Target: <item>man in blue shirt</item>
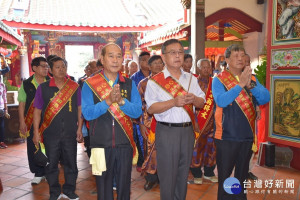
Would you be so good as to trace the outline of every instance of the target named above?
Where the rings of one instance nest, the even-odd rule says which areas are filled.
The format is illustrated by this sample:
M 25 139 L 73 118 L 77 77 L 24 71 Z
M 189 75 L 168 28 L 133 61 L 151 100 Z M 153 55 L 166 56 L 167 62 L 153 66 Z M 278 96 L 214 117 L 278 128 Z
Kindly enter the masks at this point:
M 144 51 L 139 56 L 139 68 L 141 69 L 130 77 L 135 83 L 137 87 L 140 82 L 140 81 L 149 76 L 151 72 L 150 73 L 150 68 L 148 64 L 148 61 L 150 57 L 150 55 L 149 53 Z M 142 135 L 140 131 L 139 123 L 138 120 L 134 120 L 134 137 L 137 147 L 139 155 L 138 154 L 138 159 L 136 168 L 138 172 L 141 172 L 141 168 L 144 161 L 144 151 L 143 146 L 144 143 Z
M 245 66 L 244 61 L 245 51 L 243 47 L 236 45 L 230 45 L 225 52 L 225 60 L 229 66 L 229 70 L 224 69 L 224 71 L 214 78 L 212 84 L 212 91 L 215 102 L 214 115 L 215 119 L 214 126 L 214 135 L 217 152 L 216 158 L 218 173 L 218 181 L 219 185 L 218 190 L 218 200 L 232 200 L 234 199 L 243 200 L 247 199 L 243 186 L 248 174 L 249 166 L 249 161 L 253 150 L 254 152 L 256 147 L 255 138 L 255 117 L 256 119 L 255 106 L 256 102 L 260 105 L 268 103 L 270 99 L 269 91 L 259 83 L 255 76 L 252 75 L 252 70 L 250 66 Z M 239 183 L 240 191 L 233 194 L 227 192 L 226 183 L 226 180 L 232 173 L 234 167 L 235 169 L 234 176 Z M 233 180 L 227 180 L 231 183 Z
M 148 61 L 150 57 L 150 53 L 148 52 L 142 52 L 139 56 L 139 60 L 138 62 L 140 70 L 133 74 L 130 78 L 131 79 L 135 82 L 136 86 L 138 86 L 139 82 L 143 79 L 149 76 L 150 74 L 150 69 L 148 63 Z
M 92 172 L 96 177 L 98 200 L 113 200 L 113 177 L 116 177 L 118 199 L 130 200 L 130 189 L 132 162 L 133 155 L 135 152 L 135 146 L 133 138 L 133 130 L 131 118 L 138 118 L 142 112 L 142 102 L 135 83 L 131 80 L 121 75 L 119 71 L 121 70 L 123 60 L 121 48 L 113 42 L 103 47 L 100 58 L 104 68 L 101 72 L 96 74 L 85 82 L 82 89 L 82 112 L 85 119 L 90 121 L 90 139 L 91 155 L 90 162 L 92 165 Z

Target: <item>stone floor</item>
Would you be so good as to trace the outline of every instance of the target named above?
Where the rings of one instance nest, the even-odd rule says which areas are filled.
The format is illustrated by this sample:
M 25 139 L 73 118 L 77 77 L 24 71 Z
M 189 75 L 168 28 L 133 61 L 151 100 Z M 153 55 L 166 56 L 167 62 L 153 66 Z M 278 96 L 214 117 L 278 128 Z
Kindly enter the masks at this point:
M 5 149 L 0 149 L 0 176 L 3 184 L 4 190 L 0 197 L 0 200 L 12 200 L 16 199 L 21 200 L 44 200 L 49 199 L 49 191 L 47 183 L 45 181 L 38 185 L 32 186 L 30 182 L 33 177 L 33 174 L 29 172 L 26 149 L 26 143 L 18 142 L 14 142 Z M 296 200 L 300 198 L 300 172 L 294 169 L 281 167 L 269 168 L 258 166 L 256 165 L 252 170 L 255 175 L 257 175 L 262 182 L 262 188 L 254 188 L 253 182 L 248 191 L 248 200 Z M 95 181 L 93 177 L 86 153 L 83 150 L 83 145 L 78 143 L 78 163 L 79 173 L 77 183 L 77 188 L 76 192 L 80 197 L 81 200 L 96 200 L 95 188 Z M 142 188 L 145 182 L 143 177 L 133 167 L 132 174 L 131 197 L 132 200 L 159 200 L 159 186 L 157 186 L 150 191 L 146 191 Z M 218 185 L 205 180 L 202 185 L 196 185 L 192 184 L 188 185 L 187 200 L 212 200 L 217 199 L 217 193 Z M 285 187 L 287 179 L 294 180 L 294 189 L 289 189 Z M 273 184 L 269 191 L 270 193 L 265 189 L 265 180 L 273 180 Z M 283 182 L 284 186 L 280 186 L 276 188 L 276 182 Z M 63 174 L 60 172 L 60 182 L 63 183 Z

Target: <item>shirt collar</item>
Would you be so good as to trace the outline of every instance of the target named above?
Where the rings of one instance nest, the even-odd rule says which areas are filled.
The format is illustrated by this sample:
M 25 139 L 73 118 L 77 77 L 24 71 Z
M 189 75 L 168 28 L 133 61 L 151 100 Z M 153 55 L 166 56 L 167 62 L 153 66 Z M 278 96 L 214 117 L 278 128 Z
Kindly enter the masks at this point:
M 138 72 L 138 75 L 144 77 L 145 77 L 141 70 L 141 68 Z
M 165 79 L 170 76 L 171 76 L 170 72 L 168 71 L 167 67 L 165 67 L 162 72 L 164 73 L 164 77 Z M 181 72 L 181 76 L 184 76 L 184 78 L 188 78 L 186 77 L 191 73 L 188 73 L 184 71 L 181 69 L 180 68 Z
M 118 72 L 118 75 L 115 81 L 116 84 L 118 80 L 121 82 L 125 82 L 125 78 L 122 76 L 121 72 Z M 102 74 L 107 80 L 109 79 L 105 76 L 104 71 L 103 69 L 100 73 L 102 73 Z
M 50 79 L 49 86 L 52 87 L 57 87 L 57 85 L 55 83 L 55 79 L 53 77 Z M 65 78 L 65 82 L 67 79 L 68 78 Z
M 35 74 L 33 74 L 33 78 L 31 82 L 35 87 L 36 89 L 39 85 L 39 84 L 36 79 L 35 76 Z M 46 78 L 44 78 L 44 83 L 46 80 Z
M 35 73 L 33 76 L 33 80 L 32 78 L 31 82 L 35 87 L 36 88 L 37 88 L 39 84 L 38 83 L 35 78 Z

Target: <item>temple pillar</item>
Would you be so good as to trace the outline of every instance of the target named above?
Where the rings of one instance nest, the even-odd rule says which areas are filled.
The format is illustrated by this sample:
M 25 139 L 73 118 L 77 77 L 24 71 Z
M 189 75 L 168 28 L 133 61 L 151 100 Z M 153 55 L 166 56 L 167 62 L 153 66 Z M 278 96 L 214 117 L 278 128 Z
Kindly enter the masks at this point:
M 206 38 L 205 29 L 205 0 L 192 0 L 191 3 L 191 53 L 195 61 L 197 61 L 197 60 L 205 57 L 205 36 Z
M 21 80 L 25 80 L 26 79 L 30 76 L 29 69 L 28 53 L 27 48 L 26 46 L 22 46 L 18 49 L 20 56 L 20 72 Z

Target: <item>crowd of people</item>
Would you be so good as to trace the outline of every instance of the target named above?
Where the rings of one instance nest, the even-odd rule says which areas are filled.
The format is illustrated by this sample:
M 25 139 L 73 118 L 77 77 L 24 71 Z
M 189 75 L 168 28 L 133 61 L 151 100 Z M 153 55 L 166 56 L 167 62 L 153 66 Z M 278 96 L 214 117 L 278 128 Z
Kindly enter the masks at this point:
M 234 176 L 242 183 L 249 178 L 256 179 L 249 168 L 250 158 L 256 150 L 256 133 L 254 127 L 260 105 L 266 104 L 270 97 L 268 90 L 262 86 L 252 73 L 244 48 L 237 45 L 228 46 L 224 56 L 228 66 L 215 72 L 209 60 L 204 58 L 197 61 L 196 72 L 192 74 L 193 56 L 184 53 L 184 49 L 179 40 L 171 39 L 162 44 L 162 55 L 151 55 L 147 52 L 143 52 L 138 56 L 138 61 L 128 60 L 123 61 L 122 49 L 116 44 L 110 43 L 103 47 L 99 59 L 89 61 L 84 69 L 85 75 L 76 82 L 67 74 L 68 62 L 57 56 L 51 56 L 47 58 L 39 57 L 33 59 L 31 65 L 34 75 L 23 81 L 18 97 L 19 103 L 20 134 L 27 139 L 27 151 L 30 170 L 34 175 L 31 184 L 37 184 L 46 179 L 49 186 L 50 200 L 56 200 L 62 197 L 70 199 L 80 199 L 75 192 L 78 173 L 77 163 L 77 142 L 83 142 L 92 168 L 92 172 L 95 176 L 98 200 L 114 200 L 113 188 L 116 188 L 117 200 L 130 200 L 131 174 L 134 156 L 137 155 L 136 170 L 145 177 L 144 190 L 150 190 L 159 183 L 160 187 L 160 196 L 162 200 L 185 200 L 187 191 L 187 184 L 202 184 L 204 179 L 218 184 L 218 200 L 247 199 L 246 194 L 227 194 L 223 187 L 223 183 L 234 172 Z M 35 152 L 44 146 L 48 162 L 46 166 L 41 166 L 35 162 Z M 65 181 L 62 187 L 59 183 L 59 164 L 63 166 Z M 189 170 L 193 176 L 193 180 L 188 180 Z M 217 177 L 214 171 L 217 167 Z

